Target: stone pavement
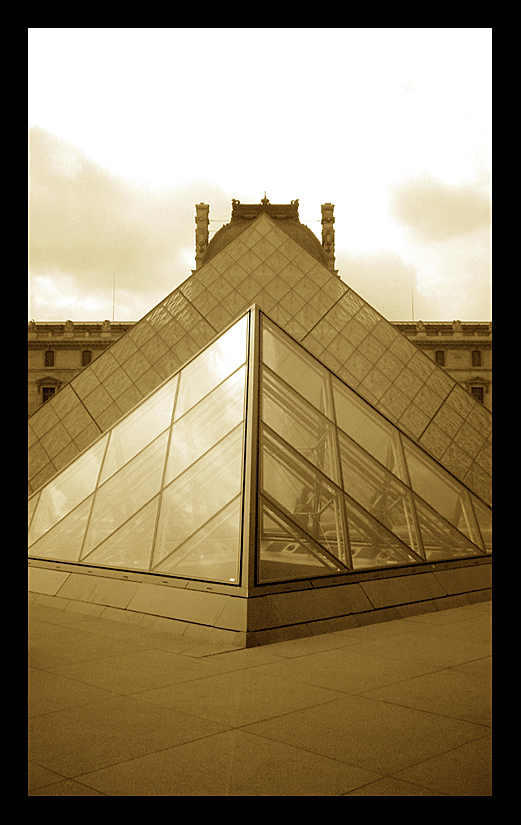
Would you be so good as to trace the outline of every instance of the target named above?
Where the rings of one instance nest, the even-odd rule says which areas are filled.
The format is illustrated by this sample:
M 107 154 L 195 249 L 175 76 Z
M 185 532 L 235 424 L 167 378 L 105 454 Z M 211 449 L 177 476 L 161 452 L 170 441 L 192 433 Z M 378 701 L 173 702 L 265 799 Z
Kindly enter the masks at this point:
M 133 614 L 125 622 L 112 618 L 109 611 L 67 604 L 39 595 L 29 604 L 29 796 L 491 796 L 491 601 L 481 602 L 250 649 L 232 650 L 169 632 L 167 620 Z

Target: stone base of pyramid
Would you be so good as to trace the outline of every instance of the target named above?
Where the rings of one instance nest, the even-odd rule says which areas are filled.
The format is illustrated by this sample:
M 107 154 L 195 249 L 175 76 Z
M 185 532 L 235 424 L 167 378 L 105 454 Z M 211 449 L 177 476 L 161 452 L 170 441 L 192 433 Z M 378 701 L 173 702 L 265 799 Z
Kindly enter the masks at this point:
M 29 562 L 29 592 L 33 600 L 55 607 L 114 620 L 125 621 L 240 648 L 249 647 L 335 631 L 380 621 L 390 620 L 490 599 L 492 564 L 491 557 L 463 559 L 384 570 L 365 571 L 348 576 L 310 580 L 257 587 L 249 591 L 223 585 L 176 579 L 38 560 Z

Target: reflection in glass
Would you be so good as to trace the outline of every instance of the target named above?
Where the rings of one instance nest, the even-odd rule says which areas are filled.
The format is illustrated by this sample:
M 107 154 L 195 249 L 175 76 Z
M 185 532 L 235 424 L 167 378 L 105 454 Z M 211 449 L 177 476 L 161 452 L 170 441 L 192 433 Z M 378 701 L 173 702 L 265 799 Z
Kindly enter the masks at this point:
M 342 561 L 346 560 L 346 550 L 342 527 L 340 492 L 319 473 L 296 456 L 266 431 L 264 432 L 261 467 L 262 476 L 262 488 L 291 518 L 300 527 L 332 555 Z
M 107 435 L 97 441 L 87 452 L 80 456 L 67 468 L 60 473 L 57 477 L 41 490 L 40 498 L 31 525 L 29 536 L 29 545 L 33 543 L 49 529 L 69 513 L 94 490 L 99 473 L 100 467 L 107 441 Z
M 477 521 L 478 521 L 480 531 L 486 553 L 492 553 L 492 510 L 486 505 L 474 496 L 472 496 L 472 502 Z
M 421 556 L 421 548 L 414 518 L 412 498 L 410 490 L 382 466 L 374 460 L 343 434 L 339 432 L 339 442 L 344 490 L 403 542 Z
M 82 556 L 82 561 L 92 564 L 145 571 L 149 569 L 157 512 L 159 497 L 157 497 L 149 503 L 86 556 Z
M 333 392 L 337 425 L 355 441 L 386 468 L 403 481 L 407 481 L 404 471 L 399 438 L 395 429 L 367 404 L 338 380 L 333 377 Z
M 262 419 L 267 424 L 302 455 L 335 482 L 339 482 L 335 459 L 333 425 L 313 407 L 292 391 L 267 370 L 263 368 L 261 389 L 262 407 Z
M 328 402 L 327 381 L 327 370 L 313 359 L 297 345 L 279 331 L 264 318 L 263 323 L 262 353 L 263 362 L 320 411 L 331 417 L 330 406 Z
M 375 567 L 386 567 L 391 565 L 416 563 L 422 560 L 411 551 L 395 536 L 389 532 L 360 507 L 346 496 L 345 501 L 351 557 L 353 569 L 356 570 Z
M 117 471 L 170 425 L 178 378 L 177 374 L 164 386 L 156 391 L 147 401 L 143 403 L 112 430 L 109 444 L 101 475 L 101 483 Z
M 242 421 L 244 414 L 244 397 L 246 369 L 244 365 L 176 422 L 173 427 L 168 459 L 165 484 L 167 484 L 182 472 Z
M 93 496 L 91 495 L 56 525 L 47 532 L 30 547 L 29 556 L 75 562 L 78 561 L 85 531 L 91 508 Z
M 450 476 L 412 444 L 406 440 L 404 448 L 412 489 L 446 519 L 454 525 L 464 535 L 480 544 L 479 538 L 475 531 L 475 524 L 468 494 L 464 487 L 452 480 Z
M 481 555 L 480 550 L 468 540 L 452 525 L 443 519 L 426 504 L 415 495 L 415 505 L 423 541 L 424 550 L 427 561 L 433 561 L 477 555 Z
M 177 421 L 187 411 L 246 361 L 247 343 L 248 316 L 244 316 L 215 342 L 206 349 L 181 371 L 178 397 L 173 418 Z
M 346 568 L 330 559 L 308 536 L 298 530 L 297 526 L 270 507 L 265 501 L 261 499 L 259 549 L 257 575 L 259 583 L 297 579 L 333 574 L 337 572 L 346 572 Z
M 214 581 L 231 582 L 238 582 L 240 574 L 241 506 L 241 498 L 239 494 L 235 499 L 154 568 L 154 572 Z
M 157 536 L 154 554 L 154 567 L 207 522 L 214 515 L 240 493 L 242 480 L 242 441 L 243 427 L 240 425 L 170 484 L 163 492 Z
M 30 528 L 32 518 L 34 515 L 40 496 L 40 492 L 37 492 L 29 498 L 28 503 L 28 524 Z
M 82 555 L 84 556 L 104 540 L 159 492 L 163 473 L 168 432 L 165 432 L 97 490 L 91 519 L 87 533 L 85 545 Z

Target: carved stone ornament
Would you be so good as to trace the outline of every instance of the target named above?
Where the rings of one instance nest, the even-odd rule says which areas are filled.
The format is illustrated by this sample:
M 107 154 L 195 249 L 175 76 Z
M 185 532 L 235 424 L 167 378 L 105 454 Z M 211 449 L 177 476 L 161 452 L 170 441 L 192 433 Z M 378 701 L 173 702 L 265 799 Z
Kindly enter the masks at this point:
M 36 380 L 37 389 L 40 394 L 43 386 L 51 386 L 55 387 L 57 392 L 61 386 L 63 382 L 57 378 L 53 376 L 46 376 Z
M 491 381 L 488 379 L 478 375 L 475 376 L 475 377 L 467 379 L 461 382 L 469 392 L 472 386 L 482 386 L 487 393 L 490 388 Z
M 326 253 L 332 253 L 334 250 L 334 232 L 329 228 L 324 230 L 323 235 L 323 246 Z
M 289 220 L 299 222 L 298 208 L 299 204 L 299 200 L 292 200 L 290 204 L 271 204 L 269 200 L 266 196 L 257 204 L 242 204 L 238 199 L 232 199 L 232 210 L 231 221 L 242 220 L 253 220 L 263 213 L 265 213 L 272 218 L 278 220 Z

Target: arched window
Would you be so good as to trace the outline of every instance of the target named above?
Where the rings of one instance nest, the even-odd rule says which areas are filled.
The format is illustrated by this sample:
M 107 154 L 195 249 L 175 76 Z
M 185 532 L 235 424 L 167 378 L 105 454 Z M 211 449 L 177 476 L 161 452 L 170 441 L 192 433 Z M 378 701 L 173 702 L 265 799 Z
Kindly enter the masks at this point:
M 445 352 L 442 350 L 437 350 L 435 353 L 435 363 L 439 366 L 444 367 L 445 365 Z
M 55 354 L 53 350 L 48 350 L 46 351 L 45 352 L 45 362 L 44 360 L 45 367 L 53 367 L 55 364 Z
M 472 352 L 472 366 L 475 367 L 481 367 L 482 365 L 482 360 L 481 353 L 479 350 L 475 350 L 473 351 Z
M 92 360 L 92 352 L 89 350 L 83 350 L 82 353 L 82 366 L 84 367 L 90 364 Z

